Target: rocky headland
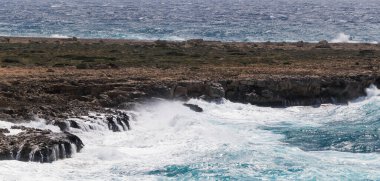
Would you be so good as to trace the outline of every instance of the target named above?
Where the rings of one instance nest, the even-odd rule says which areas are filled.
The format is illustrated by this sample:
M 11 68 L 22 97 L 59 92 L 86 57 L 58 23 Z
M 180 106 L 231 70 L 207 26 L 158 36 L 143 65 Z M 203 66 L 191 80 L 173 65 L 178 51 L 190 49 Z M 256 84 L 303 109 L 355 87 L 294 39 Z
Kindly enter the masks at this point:
M 46 130 L 26 128 L 16 135 L 6 135 L 7 130 L 0 130 L 0 159 L 14 159 L 25 161 L 51 162 L 57 159 L 70 157 L 72 151 L 80 151 L 83 145 L 79 138 L 70 133 L 70 128 L 96 129 L 94 121 L 113 131 L 126 131 L 130 128 L 128 115 L 118 110 L 131 109 L 132 103 L 148 100 L 154 97 L 169 99 L 186 100 L 190 98 L 199 98 L 212 101 L 224 98 L 234 102 L 249 103 L 261 106 L 281 107 L 292 106 L 318 106 L 324 103 L 344 104 L 351 100 L 365 95 L 365 89 L 372 84 L 380 87 L 380 46 L 373 44 L 333 44 L 323 41 L 316 43 L 297 42 L 293 43 L 275 43 L 271 42 L 257 43 L 223 42 L 192 40 L 182 42 L 80 39 L 14 38 L 0 38 L 0 120 L 16 123 L 43 118 L 50 124 L 58 126 L 63 132 L 57 133 Z M 195 105 L 184 105 L 195 111 L 201 112 L 203 110 Z M 96 112 L 103 115 L 88 117 L 90 112 Z

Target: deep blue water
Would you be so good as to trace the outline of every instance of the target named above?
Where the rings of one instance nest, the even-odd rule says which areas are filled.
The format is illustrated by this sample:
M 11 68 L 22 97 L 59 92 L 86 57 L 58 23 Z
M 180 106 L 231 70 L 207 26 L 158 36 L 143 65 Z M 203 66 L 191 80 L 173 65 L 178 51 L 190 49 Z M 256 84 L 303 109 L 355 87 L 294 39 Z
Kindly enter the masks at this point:
M 201 38 L 209 40 L 236 41 L 318 41 L 323 39 L 330 40 L 335 39 L 340 32 L 351 36 L 351 40 L 369 42 L 380 41 L 380 0 L 374 0 L 249 0 L 119 0 L 1 0 L 0 11 L 0 35 L 23 36 L 75 36 L 85 38 L 115 38 L 138 39 L 160 39 L 179 40 L 197 38 Z

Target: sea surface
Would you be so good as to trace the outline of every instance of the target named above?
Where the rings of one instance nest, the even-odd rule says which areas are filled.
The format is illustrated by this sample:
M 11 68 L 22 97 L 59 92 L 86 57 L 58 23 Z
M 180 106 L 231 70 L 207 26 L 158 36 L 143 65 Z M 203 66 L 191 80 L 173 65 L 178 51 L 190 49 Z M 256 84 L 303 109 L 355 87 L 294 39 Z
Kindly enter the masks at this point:
M 204 109 L 204 113 L 197 113 L 182 105 L 183 102 L 158 100 L 143 104 L 128 113 L 132 119 L 132 130 L 124 132 L 72 130 L 84 141 L 84 149 L 69 159 L 61 160 L 48 164 L 14 161 L 0 161 L 0 180 L 43 181 L 85 180 L 98 181 L 110 180 L 114 181 L 133 180 L 356 180 L 380 180 L 380 90 L 373 86 L 367 90 L 367 96 L 358 99 L 346 105 L 336 105 L 326 104 L 318 108 L 308 107 L 268 108 L 245 104 L 233 103 L 226 100 L 218 103 L 211 103 L 195 99 L 190 100 L 189 103 L 197 104 Z M 30 127 L 47 128 L 59 131 L 57 127 L 48 126 L 41 122 L 23 123 Z M 0 121 L 0 127 L 10 127 L 11 123 Z
M 77 37 L 86 38 L 114 38 L 152 40 L 162 39 L 167 40 L 183 40 L 199 38 L 207 40 L 230 41 L 275 41 L 279 42 L 286 41 L 304 41 L 313 42 L 323 40 L 334 42 L 364 42 L 375 43 L 380 41 L 380 0 L 375 0 L 0 0 L 0 35 L 7 36 Z

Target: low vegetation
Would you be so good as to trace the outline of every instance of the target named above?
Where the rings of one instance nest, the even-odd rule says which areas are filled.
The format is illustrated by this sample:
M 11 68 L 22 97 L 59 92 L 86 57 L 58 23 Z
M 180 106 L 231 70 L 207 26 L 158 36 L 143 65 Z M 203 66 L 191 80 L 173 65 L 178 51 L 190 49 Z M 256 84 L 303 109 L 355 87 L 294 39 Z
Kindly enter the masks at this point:
M 355 66 L 358 62 L 365 61 L 378 61 L 380 57 L 380 48 L 378 45 L 364 44 L 326 44 L 326 42 L 317 44 L 303 43 L 300 47 L 300 42 L 294 43 L 226 43 L 197 40 L 197 41 L 192 40 L 185 42 L 174 42 L 162 41 L 150 42 L 99 40 L 78 40 L 74 41 L 54 39 L 33 39 L 26 42 L 21 39 L 11 39 L 10 42 L 6 42 L 0 43 L 0 64 L 2 67 L 11 66 L 27 66 L 62 67 L 73 66 L 79 69 L 131 67 L 172 67 L 181 66 L 196 67 L 200 65 L 237 66 L 254 66 L 258 64 L 265 64 L 277 66 L 290 66 L 299 63 L 323 64 L 332 61 L 344 61 Z

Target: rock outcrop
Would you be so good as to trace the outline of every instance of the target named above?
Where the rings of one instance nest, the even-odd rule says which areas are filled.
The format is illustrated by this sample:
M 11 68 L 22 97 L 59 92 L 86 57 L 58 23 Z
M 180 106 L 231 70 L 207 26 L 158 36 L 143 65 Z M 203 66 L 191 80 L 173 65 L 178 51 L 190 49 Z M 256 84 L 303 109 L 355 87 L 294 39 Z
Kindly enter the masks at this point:
M 147 81 L 139 80 L 136 82 L 117 82 L 106 80 L 91 80 L 85 81 L 56 83 L 44 81 L 19 84 L 15 82 L 0 85 L 0 118 L 3 120 L 32 120 L 36 115 L 47 120 L 66 120 L 70 117 L 82 116 L 87 115 L 88 111 L 102 112 L 106 112 L 105 108 L 123 108 L 125 103 L 148 99 L 153 97 L 157 97 L 167 99 L 186 100 L 190 98 L 201 98 L 210 101 L 215 101 L 225 98 L 234 102 L 249 103 L 261 106 L 281 107 L 286 106 L 303 106 L 318 105 L 324 103 L 346 103 L 351 100 L 365 95 L 365 89 L 371 84 L 380 85 L 380 78 L 376 75 L 355 75 L 351 76 L 273 76 L 254 78 L 224 79 L 216 80 L 152 81 Z
M 5 133 L 10 133 L 10 131 L 6 128 L 0 128 L 0 134 Z
M 319 48 L 331 48 L 331 45 L 327 42 L 329 41 L 323 40 L 321 41 L 319 41 L 317 45 L 314 47 Z
M 223 87 L 220 83 L 216 83 L 212 82 L 214 83 L 210 83 L 206 85 L 206 91 L 205 93 L 206 99 L 219 99 L 225 97 L 225 91 Z
M 52 121 L 50 124 L 57 126 L 61 129 L 62 133 L 56 133 L 49 130 L 44 130 L 31 128 L 21 125 L 12 125 L 10 129 L 18 129 L 23 131 L 15 135 L 5 135 L 11 132 L 7 129 L 0 128 L 0 160 L 17 160 L 21 161 L 48 162 L 52 162 L 57 160 L 71 157 L 73 153 L 78 152 L 82 149 L 84 145 L 80 138 L 71 133 L 76 129 L 84 131 L 99 131 L 110 130 L 114 132 L 126 131 L 131 129 L 129 121 L 130 121 L 130 117 L 125 112 L 109 110 L 109 114 L 96 114 L 63 120 Z
M 324 103 L 344 104 L 345 103 L 361 96 L 365 96 L 365 89 L 369 87 L 372 84 L 379 86 L 378 79 L 376 76 L 347 76 L 343 77 L 284 77 L 249 80 L 234 80 L 220 81 L 216 83 L 204 82 L 188 82 L 178 83 L 178 86 L 174 86 L 174 90 L 178 90 L 179 86 L 181 91 L 175 91 L 173 92 L 172 98 L 178 98 L 179 96 L 189 98 L 198 98 L 203 96 L 206 100 L 213 100 L 223 98 L 236 102 L 247 103 L 263 106 L 279 107 L 296 106 L 317 106 Z
M 10 38 L 6 37 L 0 37 L 0 43 L 9 43 L 10 42 Z
M 203 109 L 197 105 L 193 104 L 189 104 L 185 103 L 186 104 L 182 104 L 187 107 L 188 107 L 192 110 L 196 112 L 203 112 Z
M 124 112 L 120 111 L 111 111 L 111 113 L 107 114 L 101 114 L 85 116 L 73 118 L 71 118 L 64 120 L 56 120 L 52 122 L 52 124 L 59 127 L 63 132 L 67 131 L 71 131 L 71 128 L 83 130 L 81 131 L 110 130 L 116 132 L 126 131 L 131 129 L 129 121 L 130 121 L 130 119 L 128 115 Z
M 75 152 L 79 152 L 83 147 L 84 145 L 80 138 L 72 134 L 67 132 L 59 133 L 55 133 L 49 130 L 44 130 L 29 128 L 24 128 L 23 132 L 19 133 L 16 135 L 11 135 L 7 136 L 1 133 L 0 134 L 0 160 L 17 160 L 21 161 L 48 162 L 52 162 L 57 160 L 71 157 Z
M 121 112 L 117 112 L 117 114 L 116 115 L 112 115 L 107 117 L 108 124 L 108 128 L 113 131 L 115 132 L 126 131 L 130 129 L 129 118 L 129 116 L 125 113 Z

